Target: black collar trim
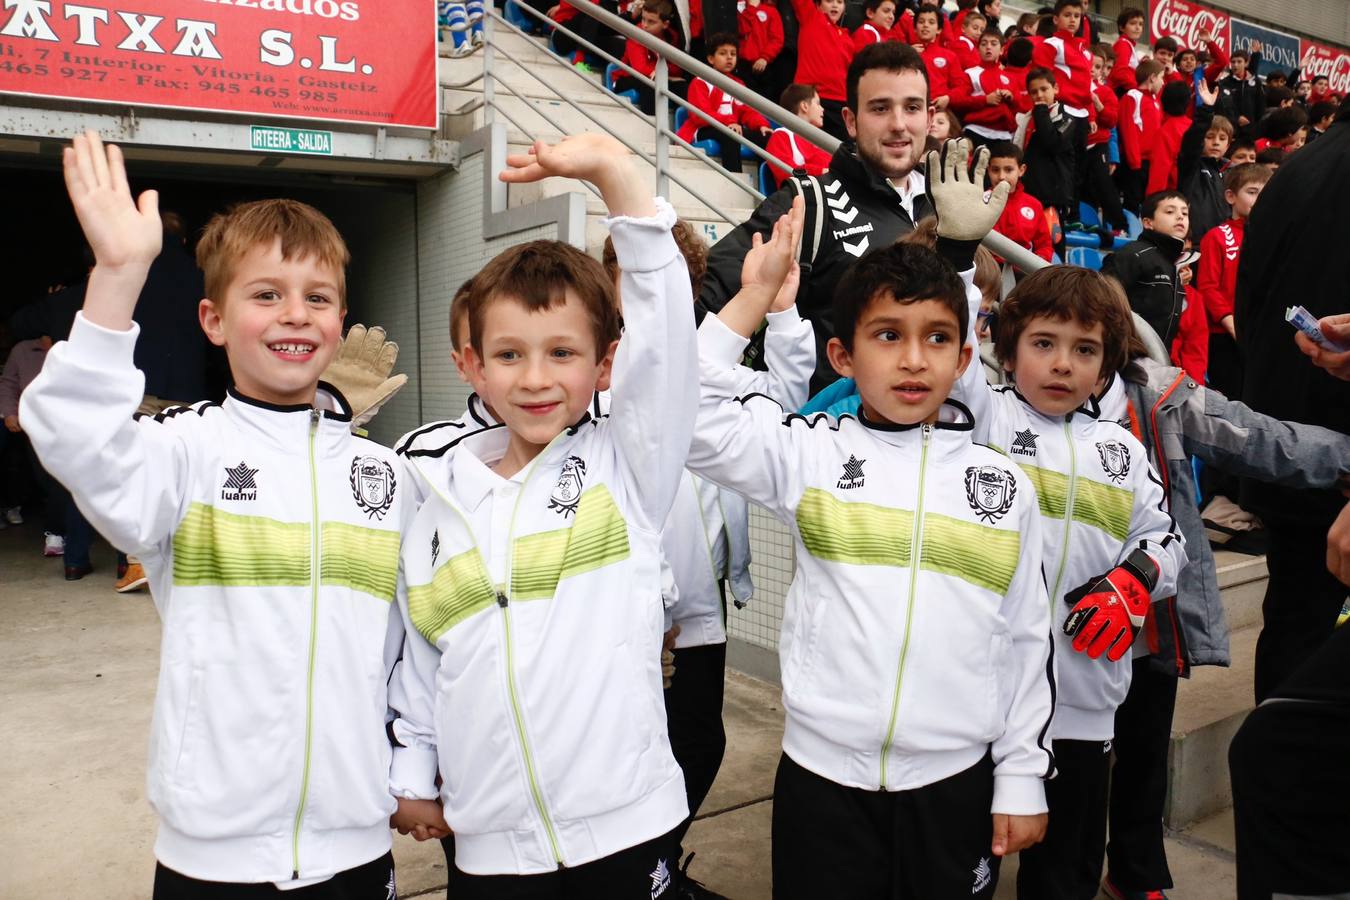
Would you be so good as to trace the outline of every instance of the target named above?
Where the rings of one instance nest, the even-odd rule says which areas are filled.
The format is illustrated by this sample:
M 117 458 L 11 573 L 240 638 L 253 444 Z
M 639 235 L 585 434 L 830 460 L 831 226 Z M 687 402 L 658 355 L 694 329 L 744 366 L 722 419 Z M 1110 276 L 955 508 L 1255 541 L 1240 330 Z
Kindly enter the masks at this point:
M 233 384 L 227 390 L 228 396 L 240 403 L 269 411 L 283 413 L 308 412 L 315 410 L 314 404 L 276 404 L 250 397 L 240 392 Z M 319 410 L 324 417 L 339 422 L 347 422 L 351 421 L 350 405 L 346 399 L 337 389 L 325 382 L 319 381 L 318 388 L 330 393 L 346 411 L 339 412 L 327 410 Z
M 933 423 L 925 423 L 901 424 L 887 422 L 883 423 L 875 422 L 867 418 L 860 404 L 857 414 L 857 420 L 864 426 L 873 430 L 885 432 L 901 432 L 918 428 L 925 424 L 931 424 L 934 429 L 962 432 L 972 431 L 974 426 L 974 418 L 969 408 L 960 402 L 949 398 L 943 402 L 943 406 L 949 406 L 955 409 L 964 416 L 964 421 L 958 422 L 945 422 L 940 420 Z

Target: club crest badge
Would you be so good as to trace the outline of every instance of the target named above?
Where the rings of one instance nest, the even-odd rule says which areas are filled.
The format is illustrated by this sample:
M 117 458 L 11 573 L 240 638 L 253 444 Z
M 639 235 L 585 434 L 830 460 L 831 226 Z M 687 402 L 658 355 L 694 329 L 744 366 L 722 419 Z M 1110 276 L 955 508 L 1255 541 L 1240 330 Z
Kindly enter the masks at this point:
M 350 472 L 350 481 L 356 505 L 371 518 L 380 519 L 391 508 L 396 488 L 396 480 L 393 467 L 387 462 L 374 456 L 353 457 Z
M 1129 448 L 1119 441 L 1109 440 L 1096 444 L 1102 466 L 1111 481 L 1118 484 L 1124 481 L 1128 475 L 1131 461 Z
M 575 513 L 582 492 L 586 470 L 585 461 L 575 456 L 570 456 L 565 461 L 558 481 L 549 499 L 549 509 L 556 511 L 565 518 Z
M 1016 482 L 1011 472 L 1005 469 L 992 466 L 973 467 L 966 468 L 965 483 L 968 503 L 981 519 L 990 523 L 997 521 L 1010 510 L 1016 495 Z

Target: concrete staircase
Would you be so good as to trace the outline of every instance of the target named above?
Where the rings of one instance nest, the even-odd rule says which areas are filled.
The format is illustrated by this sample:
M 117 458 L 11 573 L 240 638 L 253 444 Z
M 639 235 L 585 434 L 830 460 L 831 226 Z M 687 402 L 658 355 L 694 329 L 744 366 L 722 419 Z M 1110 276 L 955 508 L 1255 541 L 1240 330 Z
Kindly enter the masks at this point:
M 534 139 L 557 140 L 563 135 L 608 130 L 617 133 L 650 157 L 654 157 L 656 138 L 653 120 L 602 87 L 599 75 L 582 75 L 549 50 L 541 38 L 523 38 L 495 22 L 493 69 L 495 102 L 503 108 L 493 116 L 506 127 L 511 153 L 527 148 Z M 733 185 L 719 173 L 721 165 L 700 152 L 692 152 L 672 142 L 669 169 L 706 199 L 706 203 L 672 182 L 669 198 L 679 215 L 689 221 L 712 244 L 751 214 L 758 197 Z M 449 113 L 446 136 L 457 140 L 484 126 L 487 109 L 477 103 L 483 99 L 483 79 L 458 87 L 484 71 L 484 50 L 457 59 L 442 55 L 438 65 L 443 94 L 442 109 Z M 575 181 L 555 178 L 533 185 L 512 185 L 508 193 L 508 206 L 517 207 L 557 194 L 580 191 L 587 199 L 587 249 L 597 253 L 607 234 L 599 224 L 605 209 L 597 196 Z M 758 165 L 747 163 L 738 178 L 747 188 L 755 186 Z M 655 181 L 655 166 L 639 160 L 639 167 Z M 561 93 L 600 123 L 591 119 L 559 98 Z M 730 222 L 709 208 L 709 203 L 726 212 Z M 454 111 L 474 107 L 458 115 Z
M 1254 651 L 1261 623 L 1261 605 L 1267 582 L 1265 558 L 1220 551 L 1216 556 L 1219 583 L 1230 631 L 1231 668 L 1199 667 L 1179 685 L 1169 755 L 1169 790 L 1165 821 L 1170 829 L 1179 831 L 1232 805 L 1227 753 L 1233 735 L 1253 706 Z

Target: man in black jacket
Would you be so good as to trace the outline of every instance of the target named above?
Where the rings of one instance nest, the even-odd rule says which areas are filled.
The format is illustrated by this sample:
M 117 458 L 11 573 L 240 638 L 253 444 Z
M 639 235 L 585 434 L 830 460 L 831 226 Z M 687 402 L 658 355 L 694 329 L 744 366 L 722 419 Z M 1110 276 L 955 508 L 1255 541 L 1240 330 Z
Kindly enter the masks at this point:
M 1255 410 L 1278 418 L 1350 432 L 1350 386 L 1316 367 L 1296 348 L 1284 318 L 1286 307 L 1301 303 L 1316 317 L 1349 313 L 1350 257 L 1344 250 L 1344 211 L 1350 207 L 1350 104 L 1343 104 L 1333 125 L 1316 142 L 1292 154 L 1263 191 L 1248 224 L 1240 258 L 1235 307 L 1236 337 L 1245 362 L 1243 400 Z M 1259 514 L 1269 528 L 1270 544 L 1267 560 L 1270 575 L 1264 603 L 1264 625 L 1256 650 L 1256 697 L 1258 702 L 1271 694 L 1291 671 L 1330 636 L 1347 591 L 1326 570 L 1325 535 L 1346 501 L 1335 491 L 1300 491 L 1245 481 L 1241 506 Z
M 916 222 L 932 214 L 924 177 L 918 170 L 930 117 L 927 74 L 922 58 L 909 45 L 887 42 L 868 46 L 856 55 L 847 73 L 845 124 L 853 141 L 841 144 L 831 160 L 829 172 L 819 178 L 823 203 L 817 211 L 822 226 L 819 246 L 808 267 L 803 268 L 797 303 L 802 315 L 813 324 L 817 346 L 817 364 L 811 387 L 813 393 L 840 377 L 830 367 L 824 348 L 834 332 L 831 312 L 834 288 L 850 265 L 869 251 L 886 246 L 912 231 Z M 788 212 L 798 189 L 786 180 L 782 188 L 762 202 L 751 217 L 712 247 L 699 298 L 700 313 L 719 311 L 740 288 L 741 266 L 755 233 L 767 237 L 778 218 Z
M 1264 116 L 1266 106 L 1264 89 L 1257 75 L 1260 62 L 1260 42 L 1254 42 L 1251 53 L 1241 50 L 1235 51 L 1231 58 L 1231 74 L 1219 81 L 1217 87 L 1219 96 L 1216 103 L 1217 113 L 1226 116 L 1233 124 L 1239 136 L 1250 138 L 1256 137 L 1256 126 Z
M 1100 270 L 1121 282 L 1133 311 L 1149 324 L 1167 348 L 1176 336 L 1184 301 L 1184 288 L 1178 275 L 1177 263 L 1184 249 L 1184 242 L 1189 226 L 1189 210 L 1185 196 L 1178 191 L 1159 191 L 1144 199 L 1141 212 L 1144 229 L 1137 240 L 1126 245 L 1106 258 Z

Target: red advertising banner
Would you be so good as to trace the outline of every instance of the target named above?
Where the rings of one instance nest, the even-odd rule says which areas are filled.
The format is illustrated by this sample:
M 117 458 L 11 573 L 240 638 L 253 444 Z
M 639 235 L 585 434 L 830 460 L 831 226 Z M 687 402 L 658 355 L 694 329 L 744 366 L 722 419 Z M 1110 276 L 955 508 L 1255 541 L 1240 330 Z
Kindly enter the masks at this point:
M 1227 13 L 1196 3 L 1179 0 L 1149 0 L 1150 34 L 1152 41 L 1164 36 L 1173 37 L 1182 48 L 1203 49 L 1202 35 L 1207 33 L 1228 53 L 1230 49 L 1230 17 Z
M 1301 79 L 1309 81 L 1318 76 L 1324 75 L 1328 77 L 1330 90 L 1340 95 L 1350 94 L 1350 51 L 1317 43 L 1306 39 L 1302 42 L 1301 61 Z
M 437 62 L 435 4 L 427 0 L 81 0 L 5 0 L 0 10 L 0 92 L 122 104 L 219 111 L 228 113 L 429 128 L 437 127 Z

